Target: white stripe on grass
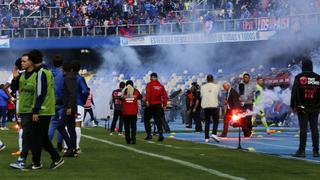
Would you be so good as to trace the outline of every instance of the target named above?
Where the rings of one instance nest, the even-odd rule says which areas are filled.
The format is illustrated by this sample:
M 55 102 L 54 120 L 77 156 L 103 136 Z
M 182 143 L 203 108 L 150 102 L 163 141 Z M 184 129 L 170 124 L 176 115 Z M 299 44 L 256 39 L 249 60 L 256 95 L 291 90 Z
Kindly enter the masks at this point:
M 207 172 L 214 175 L 229 179 L 236 180 L 244 180 L 244 178 L 233 176 L 229 174 L 223 173 L 219 171 L 213 169 L 207 168 L 203 166 L 186 161 L 181 160 L 153 153 L 151 153 L 133 148 L 131 147 L 120 144 L 115 143 L 107 140 L 101 139 L 94 137 L 82 134 L 82 137 L 93 140 L 101 142 L 114 146 L 123 148 L 137 153 L 149 156 L 158 158 L 169 161 L 174 162 L 181 165 L 193 168 L 194 169 L 195 169 Z

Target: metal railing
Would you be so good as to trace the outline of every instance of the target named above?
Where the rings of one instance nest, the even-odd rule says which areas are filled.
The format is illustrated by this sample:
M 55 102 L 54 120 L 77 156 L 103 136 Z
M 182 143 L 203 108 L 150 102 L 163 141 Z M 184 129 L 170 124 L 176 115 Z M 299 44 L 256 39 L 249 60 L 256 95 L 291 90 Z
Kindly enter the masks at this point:
M 305 25 L 320 25 L 320 13 L 318 14 L 308 14 L 298 15 L 280 18 L 264 18 L 244 19 L 220 20 L 209 22 L 191 22 L 177 23 L 155 24 L 143 24 L 104 26 L 96 26 L 91 28 L 87 27 L 68 27 L 46 28 L 29 28 L 7 29 L 0 29 L 0 36 L 7 36 L 10 38 L 48 38 L 55 37 L 59 38 L 64 37 L 73 37 L 96 36 L 136 36 L 149 35 L 182 34 L 206 32 L 206 33 L 219 32 L 248 31 L 269 31 L 274 30 L 276 31 L 296 28 L 297 25 L 301 27 Z

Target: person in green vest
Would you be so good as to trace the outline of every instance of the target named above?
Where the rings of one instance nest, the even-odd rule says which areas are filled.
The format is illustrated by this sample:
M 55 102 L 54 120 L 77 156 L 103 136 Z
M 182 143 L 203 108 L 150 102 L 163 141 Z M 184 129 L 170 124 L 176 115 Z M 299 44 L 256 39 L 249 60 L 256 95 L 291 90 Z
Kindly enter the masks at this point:
M 53 161 L 50 166 L 50 168 L 55 169 L 63 164 L 64 160 L 60 156 L 53 147 L 51 142 L 48 137 L 48 129 L 51 117 L 55 112 L 55 104 L 53 75 L 42 63 L 42 56 L 41 52 L 37 50 L 34 50 L 29 53 L 22 56 L 22 68 L 26 71 L 20 74 L 17 70 L 12 71 L 14 78 L 11 84 L 11 88 L 19 91 L 20 95 L 19 100 L 20 100 L 18 113 L 20 113 L 23 130 L 23 143 L 25 143 L 24 148 L 28 149 L 22 156 L 22 161 L 16 163 L 10 164 L 10 167 L 21 169 L 28 168 L 33 169 L 33 170 L 42 168 L 41 159 L 41 151 L 43 147 L 47 151 L 48 151 Z M 25 166 L 25 160 L 29 149 L 32 151 L 32 165 L 28 167 Z
M 17 68 L 13 69 L 13 79 L 11 83 L 10 88 L 14 91 L 19 91 L 22 95 L 20 102 L 19 100 L 18 110 L 17 114 L 21 117 L 21 125 L 23 130 L 22 139 L 22 150 L 20 155 L 15 163 L 11 163 L 9 166 L 13 168 L 20 169 L 27 168 L 25 163 L 28 155 L 28 153 L 31 148 L 31 142 L 32 120 L 32 103 L 28 102 L 33 98 L 33 91 L 36 91 L 31 87 L 34 86 L 32 81 L 36 76 L 34 69 L 35 67 L 33 62 L 31 61 L 29 52 L 22 55 L 21 60 L 21 65 L 24 72 L 20 74 Z M 20 83 L 23 84 L 20 88 Z
M 41 169 L 41 152 L 43 148 L 49 153 L 53 161 L 50 166 L 50 168 L 55 169 L 63 164 L 64 160 L 60 156 L 54 148 L 51 142 L 48 137 L 48 130 L 52 116 L 55 115 L 55 101 L 54 82 L 54 78 L 52 72 L 47 69 L 43 62 L 43 57 L 42 53 L 38 50 L 34 50 L 30 51 L 31 60 L 35 65 L 35 72 L 37 73 L 36 86 L 36 93 L 34 99 L 34 106 L 32 110 L 33 115 L 32 120 L 34 124 L 33 129 L 32 147 L 31 147 L 33 158 L 32 157 L 33 165 L 33 170 L 39 163 Z
M 262 123 L 266 129 L 266 133 L 269 134 L 271 134 L 275 132 L 275 130 L 270 130 L 267 123 L 264 110 L 264 100 L 263 102 L 264 95 L 263 90 L 264 92 L 263 85 L 264 82 L 263 79 L 261 76 L 258 76 L 257 81 L 256 88 L 255 86 L 254 96 L 253 101 L 254 99 L 253 115 L 251 120 L 253 126 L 256 122 L 256 118 L 258 115 L 261 119 Z

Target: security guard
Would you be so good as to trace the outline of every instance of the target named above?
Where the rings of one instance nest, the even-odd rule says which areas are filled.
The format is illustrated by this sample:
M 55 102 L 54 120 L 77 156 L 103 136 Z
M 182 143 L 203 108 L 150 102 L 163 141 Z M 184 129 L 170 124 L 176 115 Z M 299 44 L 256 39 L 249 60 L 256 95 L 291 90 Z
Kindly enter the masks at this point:
M 309 121 L 312 136 L 313 148 L 313 157 L 319 157 L 319 142 L 318 121 L 318 117 L 320 106 L 320 75 L 316 74 L 313 70 L 313 65 L 311 60 L 307 57 L 303 57 L 302 62 L 302 73 L 298 74 L 295 78 L 292 90 L 291 99 L 291 107 L 294 112 L 297 112 L 299 121 L 300 131 L 300 141 L 299 148 L 293 156 L 296 157 L 306 157 L 305 152 L 307 136 L 307 125 Z

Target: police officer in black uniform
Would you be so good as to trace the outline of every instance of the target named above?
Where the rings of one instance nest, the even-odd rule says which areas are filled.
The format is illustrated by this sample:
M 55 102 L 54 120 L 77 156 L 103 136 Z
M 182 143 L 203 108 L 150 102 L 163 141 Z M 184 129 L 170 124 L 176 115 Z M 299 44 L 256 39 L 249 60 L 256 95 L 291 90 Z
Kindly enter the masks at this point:
M 313 65 L 311 60 L 307 57 L 302 57 L 302 73 L 298 74 L 295 78 L 292 90 L 291 99 L 291 107 L 294 112 L 297 112 L 299 121 L 300 131 L 300 141 L 299 148 L 293 156 L 296 157 L 306 157 L 305 152 L 307 136 L 307 125 L 309 121 L 312 136 L 313 148 L 313 157 L 319 157 L 319 143 L 318 120 L 318 116 L 320 108 L 320 75 L 316 74 L 313 70 Z

